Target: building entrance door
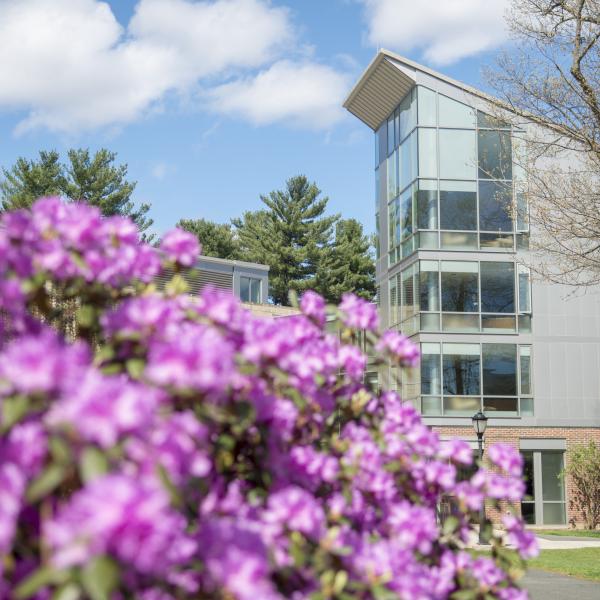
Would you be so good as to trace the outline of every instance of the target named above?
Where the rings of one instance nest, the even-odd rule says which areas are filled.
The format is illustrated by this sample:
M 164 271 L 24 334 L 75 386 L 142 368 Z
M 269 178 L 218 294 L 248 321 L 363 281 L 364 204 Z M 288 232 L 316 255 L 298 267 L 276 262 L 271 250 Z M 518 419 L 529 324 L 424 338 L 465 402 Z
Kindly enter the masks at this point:
M 521 506 L 522 513 L 525 523 L 539 525 L 561 525 L 566 523 L 566 509 L 564 479 L 560 476 L 564 465 L 564 451 L 521 451 L 524 458 L 524 475 L 526 486 L 525 496 Z

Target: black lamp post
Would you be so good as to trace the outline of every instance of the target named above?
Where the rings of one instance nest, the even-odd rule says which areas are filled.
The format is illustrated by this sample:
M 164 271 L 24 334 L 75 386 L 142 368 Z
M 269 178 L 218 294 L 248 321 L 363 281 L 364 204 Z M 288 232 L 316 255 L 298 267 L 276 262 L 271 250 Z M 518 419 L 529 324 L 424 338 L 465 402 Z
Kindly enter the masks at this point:
M 482 411 L 478 411 L 472 418 L 473 426 L 478 440 L 479 460 L 482 461 L 483 455 L 483 439 L 487 424 L 488 419 Z M 483 538 L 483 532 L 485 521 L 485 503 L 483 503 L 480 510 L 479 544 L 488 544 Z

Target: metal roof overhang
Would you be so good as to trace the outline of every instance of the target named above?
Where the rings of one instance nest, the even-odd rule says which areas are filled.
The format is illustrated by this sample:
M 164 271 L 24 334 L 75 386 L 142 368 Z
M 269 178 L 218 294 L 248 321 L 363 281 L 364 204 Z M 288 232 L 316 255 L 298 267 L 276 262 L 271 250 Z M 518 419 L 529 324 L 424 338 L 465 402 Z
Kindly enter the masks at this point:
M 345 101 L 343 106 L 372 129 L 376 131 L 384 121 L 398 105 L 405 95 L 415 84 L 415 78 L 400 68 L 389 56 L 382 52 L 378 54 L 366 70 Z

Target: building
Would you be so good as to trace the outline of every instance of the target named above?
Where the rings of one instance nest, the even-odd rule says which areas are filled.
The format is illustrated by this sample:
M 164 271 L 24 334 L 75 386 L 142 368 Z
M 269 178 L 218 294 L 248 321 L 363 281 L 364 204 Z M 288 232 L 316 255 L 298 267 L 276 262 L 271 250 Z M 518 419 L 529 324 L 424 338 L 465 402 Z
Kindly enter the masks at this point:
M 528 269 L 519 262 L 528 249 L 530 230 L 522 193 L 523 173 L 513 161 L 517 139 L 510 125 L 494 118 L 485 94 L 395 54 L 382 49 L 353 88 L 344 106 L 375 132 L 375 207 L 378 236 L 377 278 L 383 326 L 400 329 L 422 347 L 421 368 L 403 375 L 401 394 L 419 408 L 426 422 L 446 437 L 459 437 L 475 442 L 470 416 L 482 409 L 489 418 L 486 442 L 503 440 L 520 448 L 525 460 L 528 491 L 521 511 L 529 524 L 557 525 L 578 521 L 578 515 L 569 505 L 569 486 L 559 476 L 573 446 L 591 438 L 600 441 L 600 295 L 592 293 L 567 300 L 562 286 L 532 280 Z
M 217 288 L 230 291 L 251 309 L 257 308 L 261 305 L 266 305 L 268 297 L 268 278 L 269 266 L 250 262 L 224 259 L 201 255 L 194 267 L 181 273 L 188 283 L 189 293 L 197 295 L 202 288 L 209 284 Z M 163 285 L 170 280 L 173 275 L 173 270 L 166 270 L 161 273 L 157 279 L 159 285 Z

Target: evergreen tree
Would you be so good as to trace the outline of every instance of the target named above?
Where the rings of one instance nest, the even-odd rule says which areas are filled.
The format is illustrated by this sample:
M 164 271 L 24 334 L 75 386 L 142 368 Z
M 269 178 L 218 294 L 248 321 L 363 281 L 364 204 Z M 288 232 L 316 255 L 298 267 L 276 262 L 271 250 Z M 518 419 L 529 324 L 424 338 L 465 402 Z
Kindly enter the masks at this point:
M 315 290 L 321 294 L 330 302 L 338 304 L 344 292 L 352 292 L 368 300 L 373 300 L 376 291 L 375 280 L 375 266 L 371 251 L 371 243 L 368 236 L 364 235 L 362 225 L 354 219 L 341 219 L 336 223 L 334 244 L 324 250 L 317 270 Z
M 2 168 L 3 179 L 0 183 L 0 198 L 3 211 L 29 207 L 38 197 L 61 194 L 64 178 L 64 167 L 60 164 L 58 151 L 39 151 L 39 160 L 31 160 L 21 157 L 9 170 Z
M 246 212 L 242 218 L 232 221 L 238 232 L 241 254 L 244 259 L 269 265 L 270 294 L 273 301 L 278 304 L 288 304 L 288 294 L 290 290 L 300 291 L 315 287 L 317 267 L 323 251 L 331 242 L 332 228 L 339 216 L 324 216 L 328 198 L 319 198 L 321 192 L 318 187 L 304 176 L 297 176 L 287 180 L 285 189 L 273 191 L 267 196 L 260 196 L 267 209 L 255 212 Z
M 71 200 L 84 202 L 98 207 L 105 216 L 120 215 L 132 218 L 143 234 L 154 222 L 146 215 L 151 207 L 147 204 L 136 206 L 131 200 L 131 195 L 137 183 L 126 181 L 127 165 L 114 166 L 116 154 L 105 149 L 100 149 L 92 158 L 88 149 L 71 149 L 68 153 L 68 165 L 62 165 L 57 151 L 41 151 L 39 160 L 28 160 L 20 157 L 11 169 L 3 169 L 4 180 L 0 182 L 0 195 L 3 210 L 29 207 L 38 197 L 50 195 L 60 195 Z
M 202 246 L 202 255 L 226 259 L 236 259 L 240 258 L 239 243 L 230 224 L 223 224 L 217 223 L 200 218 L 201 219 L 181 219 L 176 226 L 195 235 L 198 239 Z

